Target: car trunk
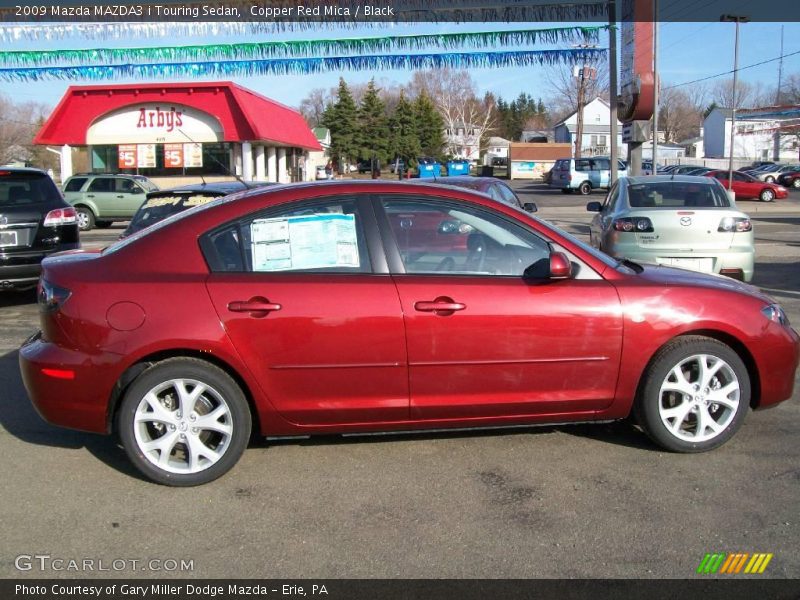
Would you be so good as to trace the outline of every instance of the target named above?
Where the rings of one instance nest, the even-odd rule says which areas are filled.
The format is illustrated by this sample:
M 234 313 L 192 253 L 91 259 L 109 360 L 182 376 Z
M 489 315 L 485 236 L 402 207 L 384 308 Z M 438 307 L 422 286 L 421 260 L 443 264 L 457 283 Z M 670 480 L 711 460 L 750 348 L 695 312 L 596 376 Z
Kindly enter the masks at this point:
M 28 205 L 21 207 L 0 206 L 0 251 L 4 253 L 29 249 L 36 239 L 36 235 L 40 225 L 42 210 L 36 205 Z
M 733 245 L 735 233 L 728 231 L 720 231 L 720 223 L 727 214 L 718 210 L 689 210 L 684 209 L 664 209 L 643 211 L 639 214 L 635 211 L 630 214 L 631 218 L 646 217 L 650 219 L 653 225 L 653 232 L 635 233 L 637 245 L 650 251 L 655 250 L 667 253 L 684 253 L 688 252 L 707 253 L 726 251 Z

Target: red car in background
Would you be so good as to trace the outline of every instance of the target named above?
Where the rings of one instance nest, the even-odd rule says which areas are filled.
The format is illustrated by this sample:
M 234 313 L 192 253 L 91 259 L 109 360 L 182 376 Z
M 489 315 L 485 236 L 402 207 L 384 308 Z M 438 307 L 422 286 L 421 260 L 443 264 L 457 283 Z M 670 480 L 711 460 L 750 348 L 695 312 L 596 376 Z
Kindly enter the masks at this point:
M 778 177 L 778 182 L 782 185 L 786 187 L 791 187 L 796 189 L 800 189 L 800 171 L 790 171 L 780 174 Z
M 761 181 L 747 174 L 740 171 L 734 171 L 732 188 L 736 195 L 736 199 L 759 199 L 765 202 L 771 202 L 777 199 L 786 199 L 788 196 L 788 190 L 781 185 Z M 729 177 L 729 170 L 715 170 L 704 174 L 707 177 L 713 177 L 719 180 L 726 189 L 728 189 Z
M 522 210 L 462 188 L 421 184 L 341 181 L 260 188 L 181 211 L 101 250 L 67 253 L 45 259 L 38 292 L 42 330 L 24 343 L 18 354 L 25 387 L 39 413 L 53 424 L 98 433 L 117 433 L 130 460 L 145 476 L 162 484 L 185 486 L 209 482 L 231 469 L 247 446 L 252 431 L 264 437 L 617 420 L 634 414 L 643 429 L 660 447 L 689 454 L 716 448 L 735 435 L 750 408 L 764 408 L 791 398 L 800 351 L 800 339 L 779 304 L 753 287 L 724 277 L 613 258 Z

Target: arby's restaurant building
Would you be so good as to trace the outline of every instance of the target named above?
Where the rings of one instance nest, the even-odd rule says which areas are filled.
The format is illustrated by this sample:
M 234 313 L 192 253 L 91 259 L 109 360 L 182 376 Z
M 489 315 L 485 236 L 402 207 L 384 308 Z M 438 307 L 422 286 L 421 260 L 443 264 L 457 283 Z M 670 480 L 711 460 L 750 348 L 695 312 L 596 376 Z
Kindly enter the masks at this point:
M 134 173 L 158 179 L 169 178 L 179 183 L 204 177 L 229 179 L 234 172 L 245 180 L 284 182 L 313 179 L 313 157 L 319 157 L 322 149 L 314 134 L 299 112 L 231 82 L 171 83 L 88 86 L 71 86 L 35 138 L 34 143 L 57 149 L 61 156 L 61 181 L 73 174 L 76 158 L 92 172 Z

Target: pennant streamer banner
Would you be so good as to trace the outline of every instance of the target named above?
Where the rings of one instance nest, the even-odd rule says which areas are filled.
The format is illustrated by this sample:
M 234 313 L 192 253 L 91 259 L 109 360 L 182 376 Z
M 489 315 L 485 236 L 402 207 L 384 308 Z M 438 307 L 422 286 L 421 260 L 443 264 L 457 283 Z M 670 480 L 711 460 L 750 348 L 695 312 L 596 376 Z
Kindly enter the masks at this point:
M 181 46 L 121 48 L 75 49 L 35 51 L 0 51 L 0 65 L 30 67 L 49 65 L 180 62 L 199 62 L 298 57 L 303 56 L 326 56 L 348 54 L 382 53 L 396 51 L 416 51 L 430 48 L 445 50 L 468 48 L 508 47 L 526 45 L 564 43 L 595 44 L 599 42 L 599 32 L 609 27 L 605 25 L 588 27 L 567 27 L 443 34 L 390 36 L 332 39 Z
M 330 57 L 173 63 L 128 64 L 104 66 L 73 66 L 25 68 L 0 68 L 0 81 L 83 80 L 95 81 L 126 78 L 144 79 L 167 78 L 175 79 L 207 77 L 223 77 L 277 75 L 366 70 L 417 70 L 443 68 L 463 69 L 468 68 L 489 68 L 598 62 L 605 58 L 606 48 L 578 48 L 558 50 L 539 50 L 504 52 L 488 52 Z

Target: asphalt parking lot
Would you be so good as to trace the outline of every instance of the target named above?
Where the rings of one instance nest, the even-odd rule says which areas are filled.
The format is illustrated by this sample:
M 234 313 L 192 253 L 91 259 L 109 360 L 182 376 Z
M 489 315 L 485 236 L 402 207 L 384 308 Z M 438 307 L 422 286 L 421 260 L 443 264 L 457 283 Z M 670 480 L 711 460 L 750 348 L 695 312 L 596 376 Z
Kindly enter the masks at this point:
M 749 414 L 737 437 L 717 451 L 699 455 L 673 455 L 658 450 L 631 424 L 544 427 L 473 433 L 438 433 L 277 441 L 253 444 L 232 473 L 209 485 L 188 489 L 165 488 L 145 481 L 134 471 L 114 439 L 55 428 L 42 421 L 29 403 L 18 372 L 16 348 L 37 329 L 38 316 L 33 293 L 0 294 L 0 479 L 5 483 L 0 512 L 0 578 L 22 577 L 365 578 L 650 578 L 692 578 L 706 552 L 766 552 L 775 554 L 764 576 L 800 578 L 800 381 L 793 400 L 770 410 Z M 800 323 L 800 193 L 792 191 L 790 199 L 771 204 L 743 201 L 738 206 L 754 218 L 757 243 L 756 284 L 780 301 L 795 324 Z M 588 198 L 553 193 L 539 183 L 511 182 L 523 199 L 537 201 L 540 216 L 579 235 L 586 235 L 591 215 L 584 208 Z M 65 560 L 126 561 L 124 569 L 81 572 L 38 568 L 19 570 L 19 555 L 44 555 Z M 105 245 L 121 232 L 121 226 L 84 235 L 85 245 Z M 192 570 L 172 570 L 170 561 L 192 561 Z

